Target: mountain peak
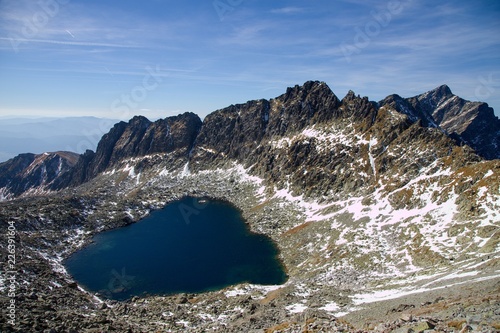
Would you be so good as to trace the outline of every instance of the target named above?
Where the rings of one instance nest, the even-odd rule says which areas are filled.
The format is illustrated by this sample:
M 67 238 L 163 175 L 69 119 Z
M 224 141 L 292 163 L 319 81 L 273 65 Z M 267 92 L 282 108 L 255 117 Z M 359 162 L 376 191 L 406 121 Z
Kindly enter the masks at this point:
M 444 84 L 434 89 L 419 95 L 415 96 L 415 98 L 429 109 L 434 109 L 449 99 L 455 97 L 450 88 L 445 84 Z
M 135 126 L 146 127 L 150 124 L 151 124 L 151 121 L 145 117 L 140 115 L 136 115 L 129 121 L 129 125 Z
M 319 88 L 327 88 L 329 91 L 330 89 L 326 83 L 322 81 L 317 81 L 319 80 L 314 81 L 310 80 L 311 81 L 307 81 L 302 85 L 303 89 L 308 90 L 313 90 Z
M 462 144 L 466 144 L 473 148 L 477 154 L 487 159 L 499 159 L 500 135 L 500 121 L 486 103 L 466 101 L 454 95 L 446 84 L 412 98 L 404 98 L 393 93 L 378 104 L 349 90 L 341 102 L 325 82 L 317 81 L 308 81 L 303 84 L 288 88 L 285 93 L 271 100 L 258 100 L 230 106 L 207 115 L 203 122 L 196 114 L 188 112 L 152 122 L 143 116 L 135 116 L 127 122 L 121 121 L 102 137 L 95 152 L 89 151 L 81 155 L 77 161 L 75 156 L 57 152 L 50 160 L 47 155 L 37 157 L 32 154 L 21 155 L 7 164 L 0 164 L 0 175 L 5 174 L 4 183 L 0 182 L 0 188 L 7 188 L 12 176 L 12 170 L 23 170 L 30 166 L 49 164 L 41 161 L 54 160 L 53 166 L 62 161 L 70 172 L 64 173 L 58 183 L 50 182 L 51 188 L 61 188 L 78 185 L 92 179 L 102 172 L 124 167 L 132 158 L 169 156 L 169 168 L 174 169 L 187 163 L 195 170 L 211 162 L 224 164 L 229 159 L 237 159 L 246 165 L 253 165 L 261 157 L 253 154 L 269 140 L 277 140 L 281 137 L 293 137 L 310 128 L 319 127 L 329 128 L 331 124 L 350 123 L 361 133 L 368 131 L 379 118 L 379 127 L 386 129 L 394 123 L 383 115 L 398 115 L 394 112 L 379 112 L 383 106 L 407 116 L 406 125 L 419 122 L 419 126 L 440 128 L 444 134 Z M 14 196 L 23 192 L 13 189 Z M 32 177 L 33 182 L 39 178 Z
M 288 87 L 286 92 L 283 96 L 287 99 L 306 96 L 312 93 L 323 93 L 334 94 L 325 82 L 317 81 L 306 81 L 302 86 L 296 85 L 293 87 Z
M 424 126 L 431 127 L 438 127 L 448 135 L 462 144 L 466 144 L 473 148 L 481 157 L 488 159 L 493 159 L 500 158 L 498 147 L 500 147 L 500 120 L 494 115 L 494 111 L 486 103 L 478 102 L 472 102 L 461 98 L 453 94 L 448 85 L 444 84 L 436 88 L 425 93 L 409 98 L 402 98 L 397 95 L 391 95 L 387 97 L 378 104 L 381 106 L 389 106 L 401 113 L 408 115 L 411 122 L 422 120 Z
M 448 85 L 444 84 L 430 91 L 431 94 L 445 97 L 450 97 L 454 96 L 451 90 Z
M 342 103 L 346 102 L 347 101 L 351 101 L 357 98 L 360 98 L 359 93 L 357 96 L 356 94 L 353 90 L 349 90 L 345 97 L 342 99 Z
M 79 155 L 75 153 L 63 151 L 58 152 L 35 154 L 21 154 L 10 160 L 0 164 L 0 188 L 8 189 L 3 191 L 4 199 L 18 196 L 33 190 L 40 192 L 53 190 L 55 184 L 61 176 L 70 171 L 77 163 Z

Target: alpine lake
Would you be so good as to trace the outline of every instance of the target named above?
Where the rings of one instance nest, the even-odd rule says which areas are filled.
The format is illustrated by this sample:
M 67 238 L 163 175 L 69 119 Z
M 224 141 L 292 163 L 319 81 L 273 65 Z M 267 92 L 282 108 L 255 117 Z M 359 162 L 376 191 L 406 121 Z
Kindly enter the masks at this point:
M 169 204 L 164 208 L 153 212 L 142 220 L 128 226 L 100 233 L 93 237 L 93 241 L 67 258 L 63 263 L 70 275 L 86 290 L 97 293 L 102 297 L 115 300 L 126 300 L 135 296 L 156 295 L 169 295 L 179 293 L 198 293 L 222 289 L 229 286 L 245 282 L 262 285 L 278 285 L 286 282 L 287 276 L 281 263 L 278 259 L 278 249 L 269 237 L 251 232 L 237 209 L 228 203 L 216 200 L 187 197 Z

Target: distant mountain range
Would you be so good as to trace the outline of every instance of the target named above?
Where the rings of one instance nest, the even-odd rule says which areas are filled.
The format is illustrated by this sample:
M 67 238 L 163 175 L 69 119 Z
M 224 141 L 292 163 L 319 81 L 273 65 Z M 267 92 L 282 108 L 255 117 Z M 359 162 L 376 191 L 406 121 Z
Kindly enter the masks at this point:
M 88 149 L 95 149 L 99 140 L 118 120 L 90 117 L 44 118 L 32 118 L 0 117 L 0 163 L 23 153 L 33 153 L 37 154 L 45 152 L 59 151 L 63 150 L 81 153 Z

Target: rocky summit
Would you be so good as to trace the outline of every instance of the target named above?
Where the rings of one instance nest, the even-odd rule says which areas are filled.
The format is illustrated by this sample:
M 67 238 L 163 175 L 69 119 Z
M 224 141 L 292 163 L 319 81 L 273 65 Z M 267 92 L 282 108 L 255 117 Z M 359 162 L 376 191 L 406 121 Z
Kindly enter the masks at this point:
M 393 94 L 378 103 L 350 92 L 340 100 L 324 82 L 311 81 L 291 88 L 275 99 L 250 101 L 212 112 L 202 120 L 192 112 L 152 122 L 141 116 L 116 124 L 100 141 L 96 150 L 79 155 L 71 153 L 23 154 L 0 165 L 0 253 L 3 265 L 0 304 L 9 316 L 0 317 L 1 332 L 12 332 L 357 332 L 497 332 L 500 328 L 500 121 L 486 103 L 466 101 L 454 95 L 447 85 L 408 99 Z M 144 295 L 120 303 L 82 289 L 65 270 L 61 261 L 89 242 L 96 233 L 133 223 L 175 200 L 186 196 L 218 198 L 238 206 L 250 229 L 273 238 L 289 279 L 282 285 L 266 286 L 244 283 L 205 293 L 172 295 Z

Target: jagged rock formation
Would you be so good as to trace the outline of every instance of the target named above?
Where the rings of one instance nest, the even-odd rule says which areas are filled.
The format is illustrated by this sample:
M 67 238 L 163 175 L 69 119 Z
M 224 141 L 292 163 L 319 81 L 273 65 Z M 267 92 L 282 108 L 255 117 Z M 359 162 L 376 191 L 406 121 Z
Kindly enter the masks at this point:
M 56 153 L 32 154 L 22 154 L 10 160 L 0 164 L 0 196 L 6 199 L 18 196 L 25 193 L 40 194 L 44 192 L 56 189 L 55 183 L 64 175 L 70 171 L 76 165 L 79 155 L 75 153 L 67 152 L 54 152 Z
M 262 142 L 300 132 L 304 128 L 311 125 L 324 123 L 332 118 L 340 103 L 338 99 L 325 84 L 317 82 L 306 82 L 303 87 L 288 88 L 286 93 L 269 101 L 265 100 L 251 101 L 244 104 L 233 105 L 227 108 L 209 114 L 205 119 L 200 133 L 196 141 L 193 153 L 193 163 L 199 165 L 202 169 L 204 162 L 214 163 L 225 162 L 229 159 L 236 159 L 250 165 L 256 162 L 260 156 L 258 149 Z
M 111 129 L 109 133 L 105 134 L 99 143 L 95 153 L 88 151 L 82 156 L 71 172 L 67 174 L 59 180 L 58 187 L 62 188 L 81 184 L 92 179 L 105 170 L 115 167 L 129 158 L 158 154 L 168 155 L 172 166 L 177 166 L 187 161 L 195 139 L 201 127 L 201 119 L 193 113 L 185 113 L 181 115 L 170 117 L 153 122 L 141 116 L 136 116 L 127 123 L 123 122 L 118 123 Z
M 420 118 L 426 126 L 438 126 L 460 143 L 466 144 L 473 148 L 477 154 L 487 159 L 496 159 L 500 158 L 500 120 L 494 115 L 494 111 L 486 103 L 480 102 L 473 102 L 465 100 L 453 94 L 447 85 L 443 85 L 435 89 L 426 93 L 410 98 L 404 99 L 396 95 L 392 95 L 380 102 L 380 105 L 390 105 L 398 111 L 407 114 L 413 122 Z
M 251 168 L 253 172 L 282 188 L 288 183 L 294 191 L 321 194 L 330 192 L 355 191 L 377 182 L 379 177 L 399 171 L 411 175 L 437 158 L 448 155 L 456 145 L 468 144 L 476 154 L 486 159 L 500 158 L 500 121 L 485 103 L 466 101 L 452 94 L 446 85 L 409 99 L 392 94 L 377 104 L 350 91 L 341 101 L 323 82 L 309 81 L 303 85 L 287 89 L 286 93 L 274 99 L 253 101 L 228 107 L 209 114 L 202 123 L 197 115 L 189 113 L 152 122 L 141 116 L 116 124 L 100 141 L 96 152 L 88 151 L 80 156 L 79 160 L 71 165 L 71 171 L 57 174 L 48 188 L 53 190 L 76 186 L 88 181 L 105 171 L 126 166 L 128 159 L 153 155 L 168 155 L 168 162 L 162 157 L 167 170 L 175 170 L 189 161 L 189 168 L 195 171 L 223 166 L 234 161 Z M 9 197 L 19 196 L 34 187 L 17 187 L 13 193 L 4 184 L 3 191 Z M 414 138 L 421 138 L 426 147 L 419 150 L 426 156 L 413 156 L 417 151 L 408 147 L 420 144 Z M 143 165 L 133 165 L 136 173 L 158 162 L 149 162 Z M 397 157 L 399 153 L 409 157 L 403 161 Z M 358 173 L 353 178 L 353 169 Z
M 253 173 L 274 184 L 279 188 L 290 187 L 294 193 L 325 195 L 336 193 L 374 190 L 366 185 L 376 185 L 380 177 L 392 178 L 392 175 L 400 173 L 409 179 L 437 158 L 448 156 L 457 144 L 437 126 L 428 111 L 412 108 L 411 103 L 395 95 L 381 102 L 381 107 L 365 98 L 361 98 L 351 91 L 340 101 L 325 83 L 308 81 L 304 86 L 289 88 L 285 94 L 269 101 L 261 100 L 233 106 L 214 112 L 206 117 L 199 136 L 196 140 L 191 161 L 194 171 L 224 165 L 236 160 Z

